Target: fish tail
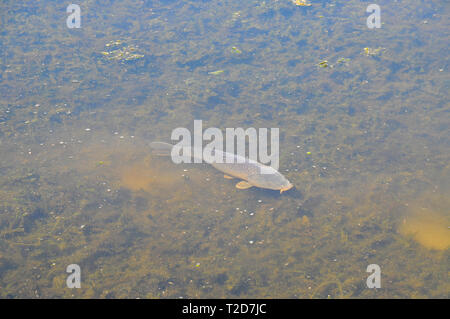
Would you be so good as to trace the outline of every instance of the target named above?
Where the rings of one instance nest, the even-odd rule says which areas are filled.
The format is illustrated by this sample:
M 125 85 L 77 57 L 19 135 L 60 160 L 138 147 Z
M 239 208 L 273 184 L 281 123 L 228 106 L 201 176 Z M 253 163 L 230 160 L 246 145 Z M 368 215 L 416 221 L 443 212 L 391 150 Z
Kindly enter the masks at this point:
M 190 163 L 192 159 L 197 159 L 196 163 L 201 163 L 203 159 L 202 158 L 202 153 L 201 148 L 198 152 L 196 148 L 186 147 L 182 147 L 178 145 L 173 145 L 168 143 L 162 142 L 151 142 L 150 144 L 151 152 L 158 156 L 172 156 L 172 152 L 175 147 L 175 154 L 180 154 L 180 151 L 183 152 L 183 157 L 186 151 L 187 161 L 183 160 L 185 163 Z M 200 153 L 200 156 L 197 154 Z
M 170 156 L 172 151 L 173 145 L 169 144 L 170 143 L 158 142 L 154 142 L 150 143 L 151 152 L 159 156 Z

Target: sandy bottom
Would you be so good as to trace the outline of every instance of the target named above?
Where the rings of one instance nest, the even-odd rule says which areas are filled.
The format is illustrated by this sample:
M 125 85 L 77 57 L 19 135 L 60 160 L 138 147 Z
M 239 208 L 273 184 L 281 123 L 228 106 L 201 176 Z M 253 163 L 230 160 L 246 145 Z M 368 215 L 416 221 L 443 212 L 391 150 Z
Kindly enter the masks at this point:
M 412 206 L 400 227 L 400 232 L 405 235 L 412 236 L 420 244 L 429 249 L 444 250 L 450 247 L 450 212 L 449 210 L 450 200 L 443 196 L 431 195 L 426 197 L 426 203 L 424 198 L 419 199 L 418 203 Z

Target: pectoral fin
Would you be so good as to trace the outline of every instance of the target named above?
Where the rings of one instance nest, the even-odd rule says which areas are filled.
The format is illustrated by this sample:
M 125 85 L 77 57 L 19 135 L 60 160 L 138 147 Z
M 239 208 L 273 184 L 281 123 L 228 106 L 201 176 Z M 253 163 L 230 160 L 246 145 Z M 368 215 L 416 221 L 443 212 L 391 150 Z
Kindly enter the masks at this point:
M 224 175 L 224 178 L 227 179 L 235 179 L 233 177 L 228 175 Z
M 252 187 L 253 185 L 249 183 L 246 181 L 240 181 L 240 182 L 236 184 L 236 188 L 239 189 L 247 189 Z

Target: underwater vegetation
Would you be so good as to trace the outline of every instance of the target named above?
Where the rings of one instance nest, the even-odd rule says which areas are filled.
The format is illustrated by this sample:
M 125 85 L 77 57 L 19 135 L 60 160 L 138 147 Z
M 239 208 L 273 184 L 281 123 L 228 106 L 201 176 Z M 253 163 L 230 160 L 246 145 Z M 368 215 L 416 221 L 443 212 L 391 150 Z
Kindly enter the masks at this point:
M 448 79 L 444 54 L 449 50 L 444 24 L 449 9 L 440 1 L 410 1 L 407 8 L 393 4 L 383 7 L 383 27 L 376 31 L 366 29 L 365 6 L 358 1 L 233 1 L 139 2 L 126 0 L 101 9 L 96 1 L 88 1 L 82 29 L 67 31 L 59 8 L 44 1 L 31 5 L 8 2 L 2 4 L 0 54 L 0 298 L 414 298 L 447 298 L 449 253 L 449 190 Z M 178 165 L 150 156 L 149 141 L 168 140 L 174 127 L 190 127 L 194 119 L 202 119 L 207 127 L 280 127 L 280 170 L 297 188 L 281 194 L 263 189 L 238 190 L 223 175 L 207 165 Z M 66 266 L 76 262 L 82 269 L 81 289 L 66 288 Z M 375 262 L 382 268 L 382 289 L 368 289 L 366 266 Z

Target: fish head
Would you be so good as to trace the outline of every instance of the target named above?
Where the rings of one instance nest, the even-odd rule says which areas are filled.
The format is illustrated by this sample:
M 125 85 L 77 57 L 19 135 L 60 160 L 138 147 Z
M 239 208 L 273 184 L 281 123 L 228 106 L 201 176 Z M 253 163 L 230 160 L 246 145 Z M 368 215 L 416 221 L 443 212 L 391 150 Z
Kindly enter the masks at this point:
M 248 176 L 248 182 L 257 187 L 268 189 L 276 190 L 280 190 L 280 194 L 281 193 L 288 190 L 292 188 L 293 186 L 282 174 L 275 170 L 273 171 L 275 172 L 253 174 L 253 175 Z
M 288 183 L 282 188 L 280 188 L 280 194 L 281 194 L 285 191 L 289 190 L 294 187 L 294 185 L 288 181 Z

